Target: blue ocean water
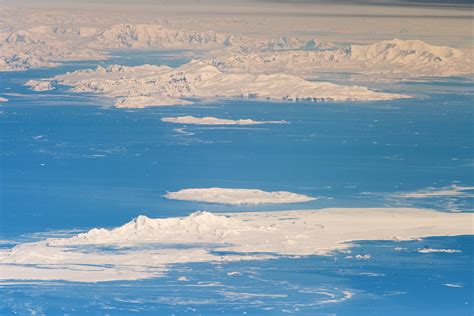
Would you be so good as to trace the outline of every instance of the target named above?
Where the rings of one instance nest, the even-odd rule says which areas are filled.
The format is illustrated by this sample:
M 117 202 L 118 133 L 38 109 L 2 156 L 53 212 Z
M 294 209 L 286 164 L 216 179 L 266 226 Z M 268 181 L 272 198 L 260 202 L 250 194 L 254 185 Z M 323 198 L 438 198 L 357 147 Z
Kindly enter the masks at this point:
M 0 73 L 0 95 L 11 100 L 0 107 L 1 137 L 1 190 L 0 231 L 1 247 L 11 247 L 14 241 L 33 240 L 47 234 L 118 226 L 141 214 L 151 217 L 183 216 L 200 209 L 217 212 L 305 209 L 333 207 L 427 207 L 442 211 L 473 212 L 473 199 L 469 196 L 434 197 L 426 199 L 403 199 L 398 195 L 431 187 L 442 188 L 452 185 L 473 186 L 474 115 L 472 108 L 474 89 L 470 80 L 459 78 L 400 83 L 390 87 L 393 91 L 416 95 L 414 99 L 380 102 L 332 103 L 286 103 L 249 100 L 223 100 L 200 102 L 190 106 L 159 107 L 135 110 L 110 108 L 110 102 L 93 95 L 69 93 L 65 87 L 51 92 L 32 92 L 22 85 L 27 80 L 94 66 L 97 62 L 77 62 L 53 69 L 41 69 L 18 73 Z M 470 315 L 473 311 L 473 236 L 459 236 L 404 242 L 361 242 L 353 254 L 371 254 L 371 260 L 349 260 L 342 254 L 326 257 L 283 258 L 276 260 L 219 264 L 190 264 L 173 266 L 165 277 L 151 280 L 89 284 L 65 282 L 40 282 L 0 285 L 0 314 L 37 312 L 51 314 L 120 314 L 141 313 L 176 314 L 276 315 L 290 313 L 304 314 L 379 315 Z M 210 186 L 291 191 L 320 198 L 312 202 L 288 205 L 230 206 L 168 200 L 162 197 L 167 192 L 186 188 Z M 163 116 L 212 116 L 232 119 L 285 120 L 290 124 L 231 127 L 195 126 L 160 122 Z M 189 54 L 181 52 L 146 52 L 132 57 L 127 53 L 116 53 L 114 58 L 101 64 L 122 64 L 163 63 L 176 66 L 190 59 Z M 459 249 L 461 253 L 420 254 L 415 250 L 424 247 Z M 181 274 L 190 279 L 185 284 L 177 279 Z M 226 274 L 234 270 L 240 273 L 235 278 Z

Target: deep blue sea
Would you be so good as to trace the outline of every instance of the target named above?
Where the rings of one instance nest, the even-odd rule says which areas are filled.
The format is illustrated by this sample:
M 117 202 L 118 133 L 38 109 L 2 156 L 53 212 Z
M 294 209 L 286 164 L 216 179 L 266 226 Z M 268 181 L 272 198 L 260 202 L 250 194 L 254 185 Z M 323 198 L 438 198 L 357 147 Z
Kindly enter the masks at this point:
M 117 53 L 108 62 L 76 62 L 53 69 L 40 69 L 23 72 L 0 73 L 0 95 L 11 100 L 0 106 L 1 176 L 0 247 L 11 247 L 17 241 L 35 240 L 49 234 L 118 226 L 141 214 L 151 217 L 183 216 L 198 210 L 222 212 L 301 209 L 333 207 L 426 207 L 446 212 L 474 212 L 473 198 L 468 196 L 435 197 L 424 199 L 406 199 L 397 195 L 429 188 L 442 188 L 453 185 L 474 186 L 474 121 L 472 80 L 460 78 L 434 79 L 385 85 L 384 89 L 414 95 L 413 99 L 381 102 L 321 103 L 288 103 L 247 100 L 223 100 L 200 102 L 190 106 L 159 107 L 133 110 L 111 108 L 111 102 L 96 95 L 70 93 L 65 87 L 51 92 L 32 92 L 22 84 L 29 79 L 46 77 L 72 70 L 113 63 L 133 65 L 151 63 L 175 66 L 187 61 L 189 56 L 182 52 Z M 347 260 L 343 254 L 219 264 L 185 264 L 172 267 L 164 277 L 150 280 L 94 283 L 52 282 L 0 283 L 0 314 L 83 314 L 232 315 L 335 315 L 473 315 L 474 240 L 472 236 L 430 238 L 406 242 L 359 242 L 352 254 L 371 254 L 371 260 Z M 288 205 L 230 206 L 168 200 L 162 197 L 167 192 L 186 188 L 213 187 L 254 188 L 268 191 L 283 190 L 319 197 L 316 201 Z M 160 122 L 162 116 L 207 116 L 232 119 L 287 120 L 289 124 L 226 127 L 185 125 Z M 460 253 L 417 253 L 421 247 L 459 249 Z M 185 284 L 176 280 L 184 274 L 191 280 Z M 350 298 L 344 299 L 344 290 L 355 294 Z M 227 276 L 232 270 L 241 273 L 238 277 Z

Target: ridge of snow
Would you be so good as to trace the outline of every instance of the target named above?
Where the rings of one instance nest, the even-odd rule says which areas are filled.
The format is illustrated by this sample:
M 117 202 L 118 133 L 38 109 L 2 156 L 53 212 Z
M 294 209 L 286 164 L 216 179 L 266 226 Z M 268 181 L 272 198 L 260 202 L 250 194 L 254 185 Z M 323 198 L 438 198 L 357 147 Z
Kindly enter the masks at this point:
M 218 239 L 227 234 L 229 230 L 243 231 L 249 228 L 240 220 L 223 216 L 218 216 L 208 212 L 200 211 L 191 214 L 184 218 L 151 219 L 144 215 L 140 215 L 124 225 L 111 230 L 103 229 L 94 229 L 68 239 L 56 239 L 48 241 L 48 245 L 52 246 L 85 244 L 102 244 L 132 242 L 143 242 L 151 240 L 155 242 L 168 239 L 179 239 L 180 236 L 192 234 L 205 235 L 209 239 Z
M 55 67 L 62 61 L 85 60 L 105 60 L 106 54 L 98 51 L 78 46 L 78 42 L 71 40 L 65 40 L 59 37 L 52 37 L 45 32 L 44 28 L 37 27 L 30 31 L 24 30 L 19 30 L 8 33 L 0 34 L 0 48 L 0 71 L 19 71 L 26 70 L 30 68 L 51 67 Z
M 208 63 L 212 64 L 223 71 L 259 73 L 280 72 L 302 76 L 316 75 L 320 72 L 338 71 L 398 78 L 428 76 L 440 77 L 473 74 L 472 61 L 472 52 L 467 52 L 454 48 L 443 46 L 435 46 L 419 40 L 405 40 L 395 39 L 388 41 L 382 41 L 366 45 L 352 45 L 336 49 L 307 51 L 309 50 L 302 50 L 272 51 L 260 52 L 245 52 L 229 53 L 209 59 Z
M 109 49 L 196 49 L 208 51 L 207 63 L 215 66 L 224 72 L 260 74 L 283 73 L 303 77 L 313 77 L 322 72 L 348 72 L 367 75 L 372 77 L 407 78 L 426 76 L 443 76 L 469 75 L 473 73 L 472 62 L 472 50 L 462 50 L 445 46 L 437 46 L 418 40 L 403 40 L 397 38 L 364 45 L 349 45 L 343 46 L 320 42 L 316 39 L 304 40 L 291 36 L 256 38 L 247 37 L 237 34 L 226 34 L 213 31 L 191 30 L 159 24 L 111 24 L 103 22 L 93 26 L 79 23 L 70 24 L 60 20 L 32 26 L 28 23 L 6 28 L 0 34 L 0 71 L 16 71 L 40 67 L 53 67 L 64 61 L 77 60 L 99 60 L 107 58 Z
M 160 25 L 142 24 L 117 24 L 109 27 L 101 31 L 98 35 L 94 36 L 93 41 L 90 46 L 96 48 L 179 48 L 189 48 L 195 46 L 199 47 L 204 46 L 209 46 L 220 47 L 225 39 L 224 35 L 218 34 L 212 31 L 204 32 L 188 32 L 180 30 L 171 29 Z
M 158 24 L 123 24 L 107 25 L 100 28 L 96 27 L 71 26 L 67 25 L 42 25 L 0 33 L 0 71 L 19 71 L 31 68 L 46 67 L 55 67 L 62 61 L 83 60 L 102 60 L 107 58 L 108 54 L 105 50 L 116 49 L 195 49 L 205 50 L 224 49 L 230 51 L 269 50 L 298 49 L 305 46 L 305 42 L 293 37 L 283 37 L 272 39 L 253 39 L 233 34 L 223 34 L 212 31 L 190 31 L 166 27 Z

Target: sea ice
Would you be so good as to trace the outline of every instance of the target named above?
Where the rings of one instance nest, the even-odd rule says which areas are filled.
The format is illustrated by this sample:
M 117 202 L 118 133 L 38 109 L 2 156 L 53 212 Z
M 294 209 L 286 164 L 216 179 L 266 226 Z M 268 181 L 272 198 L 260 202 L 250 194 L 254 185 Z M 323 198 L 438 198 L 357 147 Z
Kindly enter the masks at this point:
M 460 250 L 452 249 L 437 249 L 427 248 L 423 248 L 418 250 L 419 253 L 458 253 L 462 252 Z
M 474 191 L 474 187 L 467 187 L 455 185 L 445 188 L 438 189 L 436 188 L 430 188 L 414 192 L 401 194 L 397 196 L 404 198 L 410 198 L 417 199 L 437 197 L 445 197 L 468 196 L 473 196 L 473 193 L 470 191 Z

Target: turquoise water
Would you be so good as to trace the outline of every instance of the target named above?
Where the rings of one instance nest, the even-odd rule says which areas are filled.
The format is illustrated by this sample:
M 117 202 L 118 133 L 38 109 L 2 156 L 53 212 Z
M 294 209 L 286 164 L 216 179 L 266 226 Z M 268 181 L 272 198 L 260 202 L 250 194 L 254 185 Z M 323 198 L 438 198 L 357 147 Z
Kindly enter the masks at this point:
M 1 176 L 0 247 L 11 247 L 14 241 L 34 240 L 50 233 L 66 234 L 91 228 L 118 226 L 143 213 L 150 217 L 182 216 L 198 210 L 226 212 L 343 207 L 427 207 L 442 211 L 473 212 L 473 199 L 468 196 L 438 197 L 426 199 L 405 199 L 397 195 L 430 187 L 441 188 L 454 185 L 474 186 L 472 82 L 461 78 L 392 85 L 392 90 L 417 95 L 415 99 L 366 103 L 289 103 L 225 100 L 183 106 L 128 110 L 110 108 L 110 102 L 90 95 L 70 94 L 65 87 L 53 92 L 33 93 L 21 85 L 27 78 L 48 76 L 97 64 L 92 62 L 69 64 L 56 69 L 42 69 L 19 73 L 0 73 L 0 94 L 11 100 L 1 106 Z M 176 266 L 163 278 L 142 281 L 83 284 L 64 282 L 36 282 L 32 284 L 0 285 L 0 314 L 29 314 L 29 309 L 50 314 L 157 313 L 167 315 L 195 314 L 276 315 L 290 313 L 313 315 L 336 313 L 344 315 L 447 315 L 470 315 L 473 310 L 473 239 L 470 235 L 408 242 L 362 242 L 353 255 L 371 253 L 371 260 L 347 260 L 343 254 L 327 257 L 287 258 L 267 261 L 220 264 L 189 264 Z M 316 201 L 301 204 L 262 206 L 227 206 L 167 200 L 163 194 L 185 188 L 210 186 L 288 191 L 319 197 Z M 289 124 L 236 127 L 195 126 L 160 122 L 161 117 L 180 115 L 209 116 L 232 119 L 287 120 Z M 162 60 L 150 51 L 143 54 L 141 61 L 180 65 L 190 57 L 179 58 L 179 52 L 171 52 Z M 415 250 L 424 247 L 461 249 L 461 253 L 420 254 Z M 110 63 L 134 64 L 138 58 L 118 54 Z M 191 280 L 184 284 L 176 279 L 184 274 Z M 351 299 L 343 300 L 345 290 L 355 293 Z M 232 271 L 241 272 L 239 277 L 227 276 Z M 462 287 L 448 287 L 443 284 L 462 284 Z

